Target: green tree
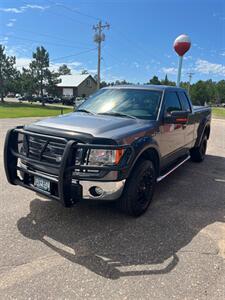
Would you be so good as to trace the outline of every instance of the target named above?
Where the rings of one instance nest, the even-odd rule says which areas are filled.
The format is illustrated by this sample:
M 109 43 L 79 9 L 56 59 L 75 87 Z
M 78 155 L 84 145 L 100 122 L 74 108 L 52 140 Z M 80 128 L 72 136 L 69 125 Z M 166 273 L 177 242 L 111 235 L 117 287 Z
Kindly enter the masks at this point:
M 101 81 L 100 86 L 100 88 L 106 87 L 110 84 L 104 81 Z
M 35 82 L 36 80 L 38 90 L 42 98 L 42 105 L 45 105 L 43 98 L 44 94 L 44 90 L 48 84 L 49 78 L 49 55 L 46 49 L 42 46 L 41 47 L 37 47 L 36 52 L 33 53 L 33 60 L 30 64 L 30 68 L 34 77 Z
M 170 86 L 174 86 L 177 84 L 174 82 L 169 80 L 167 75 L 166 73 L 165 78 L 164 80 L 161 80 L 161 84 L 164 85 Z
M 16 70 L 14 66 L 16 62 L 16 58 L 13 56 L 7 56 L 5 52 L 5 47 L 2 45 L 0 45 L 0 95 L 2 103 L 4 100 L 4 94 L 6 93 L 7 89 L 7 88 L 14 77 L 16 73 Z
M 162 80 L 162 84 L 165 85 L 169 85 L 169 82 L 167 74 L 166 73 L 165 78 L 166 79 Z
M 48 83 L 45 88 L 48 94 L 52 95 L 53 96 L 59 96 L 59 92 L 57 88 L 57 85 L 60 81 L 61 80 L 57 77 L 59 76 L 58 72 L 54 72 L 48 71 L 48 72 L 47 76 L 48 75 L 47 79 Z
M 38 88 L 38 84 L 35 80 L 35 76 L 33 70 L 33 69 L 28 68 L 30 69 L 23 68 L 21 75 L 19 79 L 19 83 L 20 89 L 19 91 L 22 95 L 31 96 L 35 93 L 37 92 Z
M 206 103 L 210 103 L 214 102 L 215 98 L 215 83 L 211 80 L 204 81 L 200 80 L 194 84 L 191 85 L 190 92 L 191 98 L 194 104 L 198 104 L 203 105 Z
M 215 102 L 218 103 L 225 103 L 225 80 L 220 80 L 222 81 L 217 82 L 215 86 Z
M 15 94 L 18 93 L 20 93 L 20 82 L 21 72 L 19 70 L 15 70 L 13 75 L 8 82 L 8 83 L 5 87 L 5 91 L 6 93 L 11 92 Z
M 58 69 L 58 71 L 59 75 L 71 75 L 71 69 L 65 64 L 61 65 Z
M 161 85 L 161 81 L 159 80 L 157 76 L 153 76 L 149 81 L 148 85 L 149 84 L 158 85 Z
M 189 83 L 187 82 L 181 82 L 180 85 L 181 88 L 186 89 L 187 93 L 189 88 Z M 191 87 L 190 88 L 191 90 Z

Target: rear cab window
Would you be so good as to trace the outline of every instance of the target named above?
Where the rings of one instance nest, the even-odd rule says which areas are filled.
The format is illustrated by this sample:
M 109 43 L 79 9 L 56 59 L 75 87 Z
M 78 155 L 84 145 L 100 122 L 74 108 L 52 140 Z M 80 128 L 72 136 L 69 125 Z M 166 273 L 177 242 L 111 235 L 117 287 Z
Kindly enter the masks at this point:
M 170 116 L 172 111 L 181 111 L 182 109 L 180 101 L 176 92 L 167 92 L 165 93 L 164 106 L 164 116 Z
M 189 112 L 191 112 L 191 108 L 190 103 L 185 92 L 179 92 L 179 96 L 182 107 L 182 110 Z

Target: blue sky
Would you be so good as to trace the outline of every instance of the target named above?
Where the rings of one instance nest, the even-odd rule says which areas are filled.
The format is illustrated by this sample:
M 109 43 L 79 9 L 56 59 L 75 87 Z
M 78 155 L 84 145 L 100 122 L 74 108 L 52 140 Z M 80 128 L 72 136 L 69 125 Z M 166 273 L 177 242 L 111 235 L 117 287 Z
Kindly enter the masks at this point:
M 136 83 L 145 83 L 154 75 L 164 78 L 166 73 L 171 80 L 176 80 L 176 71 L 178 58 L 172 47 L 174 39 L 180 34 L 185 33 L 189 35 L 192 41 L 192 47 L 185 57 L 183 67 L 182 79 L 187 80 L 189 71 L 194 73 L 193 80 L 206 79 L 220 80 L 225 78 L 225 0 L 219 0 L 109 0 L 95 0 L 91 1 L 61 0 L 0 0 L 0 43 L 5 45 L 8 53 L 16 55 L 18 69 L 29 64 L 32 54 L 37 46 L 42 45 L 49 51 L 52 69 L 63 63 L 68 64 L 75 72 L 79 72 L 83 69 L 89 70 L 92 74 L 96 74 L 97 58 L 96 46 L 93 40 L 94 32 L 92 28 L 99 20 L 110 23 L 110 29 L 105 31 L 106 38 L 102 50 L 102 80 L 111 81 L 124 79 Z

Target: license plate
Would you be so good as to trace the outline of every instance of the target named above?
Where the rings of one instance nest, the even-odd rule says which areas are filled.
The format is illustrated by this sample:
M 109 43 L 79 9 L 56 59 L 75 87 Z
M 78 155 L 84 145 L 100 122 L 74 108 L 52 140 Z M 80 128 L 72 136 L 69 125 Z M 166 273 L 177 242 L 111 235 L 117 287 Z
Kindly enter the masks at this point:
M 39 189 L 47 192 L 50 192 L 50 181 L 44 178 L 35 176 L 34 179 L 34 186 Z

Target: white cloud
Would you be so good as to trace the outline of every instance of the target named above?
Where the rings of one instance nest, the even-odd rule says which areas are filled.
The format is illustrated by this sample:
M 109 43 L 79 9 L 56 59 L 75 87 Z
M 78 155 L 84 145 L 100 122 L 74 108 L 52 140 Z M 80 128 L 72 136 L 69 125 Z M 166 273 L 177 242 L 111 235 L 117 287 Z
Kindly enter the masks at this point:
M 220 54 L 221 56 L 225 56 L 225 51 Z
M 28 5 L 21 7 L 25 9 L 29 8 L 34 9 L 44 10 L 49 7 L 37 5 L 33 5 L 27 4 Z
M 15 17 L 14 19 L 9 19 L 9 22 L 5 25 L 8 27 L 13 27 L 15 22 L 16 22 L 16 21 Z
M 25 58 L 20 57 L 19 59 L 17 56 L 16 61 L 16 67 L 20 70 L 22 70 L 22 68 L 28 68 L 31 61 L 31 59 L 29 58 L 27 58 L 23 57 Z
M 184 55 L 184 60 L 192 60 L 192 56 L 190 55 L 186 55 L 185 57 Z
M 88 73 L 89 73 L 93 75 L 97 74 L 97 69 L 87 69 Z
M 10 22 L 5 25 L 8 27 L 13 27 L 14 23 L 12 22 Z
M 24 11 L 24 9 L 22 8 L 0 8 L 0 11 L 4 12 L 15 13 L 17 14 L 25 12 Z
M 72 67 L 78 67 L 82 65 L 82 63 L 77 61 L 73 61 L 75 62 L 71 62 L 68 64 Z
M 45 9 L 49 8 L 49 6 L 45 6 L 37 5 L 27 4 L 27 5 L 19 7 L 15 8 L 17 7 L 5 8 L 0 8 L 0 11 L 8 13 L 13 13 L 18 14 L 23 13 L 29 9 L 35 9 L 44 11 Z
M 196 71 L 203 74 L 212 74 L 224 76 L 225 74 L 225 65 L 220 64 L 212 63 L 206 60 L 197 59 L 195 66 L 195 71 Z
M 8 39 L 10 39 L 6 36 L 2 38 L 0 38 L 0 44 L 5 45 L 5 47 L 8 42 Z
M 79 73 L 85 68 L 77 68 L 73 65 L 80 66 L 83 64 L 79 62 L 65 63 L 66 62 L 58 63 L 51 63 L 50 61 L 50 65 L 49 69 L 52 71 L 57 71 L 59 67 L 60 66 L 64 64 L 65 64 L 71 69 L 72 73 Z M 16 56 L 16 66 L 21 72 L 22 68 L 28 68 L 30 63 L 32 59 L 27 57 L 19 57 L 14 53 L 10 54 Z M 97 70 L 88 70 L 88 72 L 93 73 L 92 71 L 96 71 Z M 95 73 L 97 72 L 93 72 Z
M 163 67 L 162 70 L 163 73 L 173 75 L 177 74 L 177 68 L 173 67 L 169 67 L 167 68 Z

